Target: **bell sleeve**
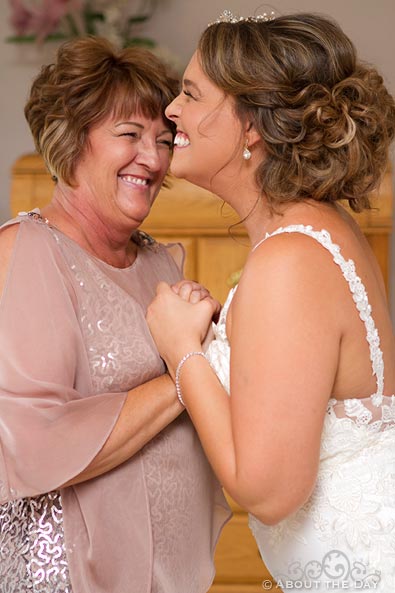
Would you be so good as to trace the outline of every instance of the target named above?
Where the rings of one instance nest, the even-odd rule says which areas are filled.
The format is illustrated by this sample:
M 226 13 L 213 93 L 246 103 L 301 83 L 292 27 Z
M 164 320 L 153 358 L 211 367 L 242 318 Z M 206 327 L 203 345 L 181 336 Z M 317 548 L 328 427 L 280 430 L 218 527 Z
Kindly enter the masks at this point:
M 0 301 L 0 502 L 42 494 L 57 488 L 86 468 L 102 447 L 113 429 L 126 398 L 126 393 L 93 393 L 86 351 L 78 317 L 78 304 L 72 280 L 60 255 L 55 249 L 50 234 L 37 223 L 21 221 L 8 269 L 6 282 Z

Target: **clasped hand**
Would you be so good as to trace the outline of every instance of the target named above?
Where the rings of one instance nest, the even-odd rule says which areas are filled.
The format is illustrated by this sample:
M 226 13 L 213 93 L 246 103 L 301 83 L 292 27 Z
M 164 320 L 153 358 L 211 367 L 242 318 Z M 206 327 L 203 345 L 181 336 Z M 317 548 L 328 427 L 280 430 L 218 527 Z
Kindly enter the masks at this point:
M 189 351 L 205 349 L 204 343 L 207 339 L 213 318 L 216 319 L 220 310 L 220 303 L 212 298 L 208 290 L 196 282 L 183 280 L 172 286 L 164 282 L 159 283 L 157 287 L 156 296 L 147 309 L 147 322 L 151 333 L 161 356 L 167 365 L 170 375 L 174 378 L 175 370 L 180 359 Z

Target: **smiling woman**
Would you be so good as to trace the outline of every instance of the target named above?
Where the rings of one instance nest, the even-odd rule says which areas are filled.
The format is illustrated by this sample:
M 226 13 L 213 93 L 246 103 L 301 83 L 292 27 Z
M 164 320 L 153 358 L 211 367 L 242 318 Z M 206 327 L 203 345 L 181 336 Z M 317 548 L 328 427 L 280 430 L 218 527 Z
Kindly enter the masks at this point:
M 175 140 L 175 157 L 172 162 L 172 173 L 177 177 L 184 177 L 193 183 L 218 194 L 218 181 L 225 180 L 231 188 L 237 179 L 232 166 L 239 158 L 237 147 L 242 139 L 242 128 L 235 114 L 235 104 L 232 98 L 225 98 L 224 93 L 209 80 L 199 77 L 199 64 L 196 53 L 192 58 L 186 70 L 183 80 L 181 93 L 166 109 L 166 116 L 177 124 L 177 134 Z M 216 130 L 221 130 L 219 135 Z
M 332 19 L 312 13 L 237 17 L 226 10 L 201 36 L 197 50 L 186 70 L 182 91 L 165 112 L 176 123 L 182 145 L 176 149 L 171 167 L 175 174 L 217 193 L 243 220 L 252 247 L 237 285 L 230 291 L 214 329 L 215 337 L 205 352 L 202 340 L 213 323 L 208 302 L 186 303 L 162 282 L 146 316 L 152 335 L 177 386 L 178 395 L 193 420 L 213 469 L 232 498 L 250 514 L 250 524 L 264 561 L 279 586 L 302 590 L 358 587 L 355 582 L 386 592 L 395 588 L 395 570 L 391 555 L 395 538 L 395 343 L 381 274 L 368 243 L 342 203 L 355 212 L 370 212 L 370 192 L 380 185 L 395 134 L 395 102 L 375 67 L 360 62 L 350 39 Z M 330 569 L 343 563 L 340 573 Z
M 76 187 L 58 182 L 50 205 L 44 209 L 44 213 L 56 227 L 59 216 L 64 216 L 64 212 L 74 220 L 83 217 L 90 220 L 89 228 L 83 230 L 83 235 L 80 240 L 86 249 L 111 264 L 120 267 L 133 263 L 136 251 L 136 245 L 129 240 L 124 250 L 124 239 L 129 237 L 131 228 L 139 226 L 147 216 L 160 188 L 169 165 L 169 158 L 173 135 L 171 130 L 160 116 L 152 120 L 136 112 L 126 121 L 111 116 L 93 126 L 89 131 L 86 146 L 76 164 L 73 173 L 73 183 Z M 79 195 L 83 195 L 83 200 L 75 200 L 76 188 Z
M 89 38 L 66 43 L 58 52 L 56 63 L 44 67 L 34 82 L 25 111 L 38 150 L 55 182 L 52 199 L 45 208 L 21 213 L 0 229 L 0 480 L 0 592 L 33 590 L 43 593 L 123 593 L 130 590 L 154 593 L 205 593 L 213 580 L 213 553 L 219 532 L 229 513 L 222 491 L 210 468 L 190 420 L 178 402 L 176 390 L 155 347 L 145 321 L 145 312 L 159 282 L 181 283 L 182 273 L 167 248 L 138 230 L 157 196 L 169 165 L 174 126 L 164 117 L 165 106 L 174 98 L 178 84 L 159 60 L 145 50 L 133 48 L 117 51 L 105 39 Z M 210 298 L 198 284 L 185 283 L 180 291 L 185 299 Z

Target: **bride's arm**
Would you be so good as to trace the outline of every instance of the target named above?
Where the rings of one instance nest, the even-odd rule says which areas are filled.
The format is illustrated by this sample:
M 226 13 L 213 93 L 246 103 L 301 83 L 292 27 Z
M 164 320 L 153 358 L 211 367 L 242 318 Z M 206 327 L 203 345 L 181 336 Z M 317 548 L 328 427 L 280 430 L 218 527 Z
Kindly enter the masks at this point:
M 292 237 L 291 242 L 274 238 L 250 257 L 232 304 L 231 345 L 231 398 L 227 395 L 207 361 L 202 356 L 193 356 L 186 361 L 180 373 L 182 395 L 213 469 L 228 492 L 242 506 L 267 523 L 274 523 L 295 510 L 307 499 L 314 485 L 318 464 L 321 433 L 325 411 L 335 377 L 341 332 L 341 316 L 334 305 L 334 294 L 338 287 L 335 279 L 328 275 L 326 254 L 318 250 L 305 250 L 304 237 Z M 156 302 L 150 312 L 159 324 L 152 323 L 152 331 L 173 378 L 179 361 L 187 352 L 200 350 L 204 315 L 201 304 L 178 309 L 175 303 L 168 302 L 163 308 L 155 310 Z M 165 331 L 159 320 L 161 316 L 166 316 L 166 307 L 173 312 Z

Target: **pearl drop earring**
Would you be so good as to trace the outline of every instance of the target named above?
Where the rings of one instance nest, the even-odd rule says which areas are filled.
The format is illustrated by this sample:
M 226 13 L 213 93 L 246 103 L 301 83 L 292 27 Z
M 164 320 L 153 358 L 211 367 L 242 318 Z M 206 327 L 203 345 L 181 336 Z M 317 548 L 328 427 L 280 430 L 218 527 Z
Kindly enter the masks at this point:
M 248 148 L 248 140 L 246 140 L 243 152 L 243 156 L 242 154 L 244 160 L 249 160 L 251 157 L 251 153 L 249 149 Z

